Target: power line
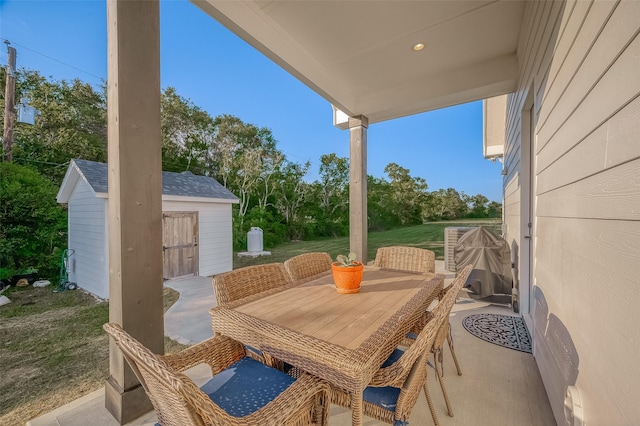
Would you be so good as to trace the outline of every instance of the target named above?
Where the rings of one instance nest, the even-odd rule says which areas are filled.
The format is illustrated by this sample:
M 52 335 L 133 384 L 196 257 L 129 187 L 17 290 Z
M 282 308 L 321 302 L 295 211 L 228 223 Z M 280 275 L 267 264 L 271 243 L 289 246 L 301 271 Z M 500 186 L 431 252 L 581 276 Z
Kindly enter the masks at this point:
M 11 44 L 15 45 L 32 52 L 71 68 L 96 78 L 101 81 L 101 82 L 105 80 L 104 77 L 99 76 L 90 72 L 77 67 L 40 52 L 37 51 L 21 44 L 20 43 L 10 42 Z M 8 42 L 10 41 L 2 37 L 3 41 Z

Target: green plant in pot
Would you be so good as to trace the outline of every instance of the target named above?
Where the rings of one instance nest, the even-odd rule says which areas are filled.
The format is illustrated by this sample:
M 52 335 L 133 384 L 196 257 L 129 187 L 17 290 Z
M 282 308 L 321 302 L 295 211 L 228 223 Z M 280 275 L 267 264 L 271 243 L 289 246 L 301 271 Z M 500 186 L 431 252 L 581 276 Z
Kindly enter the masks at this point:
M 362 279 L 363 269 L 364 265 L 360 262 L 356 261 L 356 254 L 352 252 L 345 256 L 341 254 L 336 257 L 336 262 L 332 262 L 332 271 L 334 282 L 336 286 L 336 290 L 340 293 L 347 294 L 356 293 L 360 291 L 360 286 Z

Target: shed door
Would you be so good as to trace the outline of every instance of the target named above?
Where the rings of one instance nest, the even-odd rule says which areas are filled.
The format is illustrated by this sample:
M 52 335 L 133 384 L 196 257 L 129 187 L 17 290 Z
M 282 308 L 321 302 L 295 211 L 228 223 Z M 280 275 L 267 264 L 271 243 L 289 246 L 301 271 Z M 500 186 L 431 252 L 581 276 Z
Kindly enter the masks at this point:
M 163 214 L 163 273 L 164 279 L 169 279 L 184 276 L 198 276 L 198 212 L 168 212 Z

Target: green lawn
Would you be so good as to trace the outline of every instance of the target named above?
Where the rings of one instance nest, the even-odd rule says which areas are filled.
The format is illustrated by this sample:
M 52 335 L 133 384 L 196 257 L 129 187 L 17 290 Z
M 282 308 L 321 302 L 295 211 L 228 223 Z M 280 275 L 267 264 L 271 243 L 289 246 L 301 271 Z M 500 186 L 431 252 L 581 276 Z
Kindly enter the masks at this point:
M 2 392 L 0 396 L 0 425 L 23 425 L 26 421 L 59 407 L 103 386 L 108 373 L 108 338 L 101 326 L 108 321 L 108 302 L 100 300 L 81 290 L 54 293 L 52 287 L 39 288 L 29 287 L 12 287 L 4 293 L 12 302 L 0 307 L 0 381 Z M 178 293 L 165 287 L 164 301 L 165 311 L 178 299 Z M 175 352 L 187 347 L 165 337 L 165 352 Z
M 392 245 L 400 245 L 411 246 L 428 249 L 434 251 L 437 259 L 444 260 L 444 228 L 451 226 L 486 226 L 500 234 L 501 221 L 494 219 L 467 219 L 465 220 L 433 222 L 421 225 L 400 228 L 387 231 L 368 233 L 368 261 L 372 261 L 375 257 L 377 248 Z M 345 237 L 308 241 L 300 241 L 281 244 L 274 248 L 264 247 L 266 251 L 271 251 L 271 256 L 264 256 L 256 258 L 234 256 L 234 268 L 273 262 L 283 262 L 289 258 L 302 253 L 319 251 L 328 253 L 334 258 L 339 254 L 345 254 L 349 252 L 349 238 Z

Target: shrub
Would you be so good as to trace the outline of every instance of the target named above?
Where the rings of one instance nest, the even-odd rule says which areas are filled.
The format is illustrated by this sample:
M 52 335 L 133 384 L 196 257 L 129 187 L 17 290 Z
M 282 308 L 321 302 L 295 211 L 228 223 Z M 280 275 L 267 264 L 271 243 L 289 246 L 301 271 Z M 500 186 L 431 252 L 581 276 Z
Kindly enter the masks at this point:
M 43 278 L 53 279 L 58 272 L 61 250 L 67 245 L 67 214 L 65 209 L 57 203 L 55 199 L 58 189 L 52 182 L 29 167 L 3 162 L 0 167 L 0 264 L 6 270 L 22 271 L 32 268 L 37 269 Z

